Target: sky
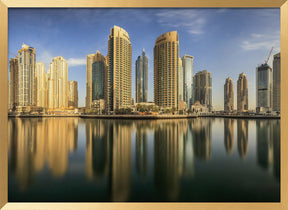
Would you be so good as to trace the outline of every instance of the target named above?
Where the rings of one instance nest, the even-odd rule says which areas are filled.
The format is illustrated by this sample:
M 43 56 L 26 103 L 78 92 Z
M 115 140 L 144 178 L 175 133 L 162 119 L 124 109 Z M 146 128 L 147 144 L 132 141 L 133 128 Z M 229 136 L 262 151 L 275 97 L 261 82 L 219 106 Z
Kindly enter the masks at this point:
M 181 58 L 185 54 L 194 56 L 193 74 L 203 70 L 207 70 L 212 73 L 212 105 L 217 110 L 224 110 L 224 84 L 227 77 L 232 78 L 234 86 L 234 108 L 237 108 L 237 81 L 239 74 L 243 72 L 247 75 L 248 81 L 249 109 L 255 109 L 256 103 L 256 67 L 266 60 L 272 47 L 274 48 L 268 64 L 272 65 L 274 54 L 280 52 L 280 8 L 245 9 L 219 8 L 215 9 L 177 8 L 162 9 L 158 8 L 144 8 L 138 9 L 118 8 L 60 9 L 26 9 L 8 8 L 8 48 L 9 52 L 16 54 L 24 43 L 36 49 L 36 62 L 45 62 L 46 73 L 53 57 L 62 56 L 68 61 L 68 79 L 78 81 L 79 107 L 85 106 L 86 88 L 86 55 L 94 53 L 98 50 L 105 56 L 107 55 L 108 43 L 108 38 L 111 28 L 115 25 L 122 27 L 128 32 L 132 46 L 132 97 L 135 98 L 135 61 L 144 48 L 148 61 L 148 100 L 153 102 L 153 50 L 157 37 L 164 33 L 177 30 L 179 38 L 179 54 Z M 15 56 L 9 54 L 9 59 Z

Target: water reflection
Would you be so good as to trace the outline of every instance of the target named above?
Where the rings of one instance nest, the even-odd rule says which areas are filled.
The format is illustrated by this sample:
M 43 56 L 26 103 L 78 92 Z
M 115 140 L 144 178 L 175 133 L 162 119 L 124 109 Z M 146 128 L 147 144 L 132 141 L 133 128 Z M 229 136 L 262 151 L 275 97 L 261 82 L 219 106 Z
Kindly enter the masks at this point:
M 194 142 L 194 150 L 195 156 L 199 159 L 207 161 L 211 159 L 212 150 L 211 149 L 211 136 L 212 138 L 211 125 L 212 121 L 210 120 L 196 120 L 192 121 L 192 138 Z
M 74 177 L 73 170 L 67 170 L 69 165 L 78 164 L 86 165 L 84 171 L 79 167 L 72 167 L 77 170 L 77 175 L 84 175 L 79 180 L 85 189 L 92 185 L 96 190 L 98 185 L 105 189 L 103 193 L 106 200 L 117 201 L 130 201 L 135 192 L 135 188 L 145 185 L 147 194 L 157 195 L 157 201 L 180 201 L 183 195 L 183 189 L 194 180 L 208 173 L 214 173 L 215 168 L 206 167 L 203 173 L 203 165 L 208 166 L 218 162 L 209 162 L 219 159 L 219 150 L 213 149 L 212 142 L 225 148 L 226 154 L 232 154 L 234 146 L 234 123 L 237 123 L 237 145 L 239 156 L 249 162 L 251 168 L 252 163 L 263 173 L 273 175 L 279 184 L 280 178 L 280 120 L 249 120 L 222 119 L 217 121 L 222 127 L 224 134 L 224 146 L 222 138 L 220 141 L 212 136 L 212 126 L 214 122 L 212 119 L 192 119 L 148 121 L 116 120 L 64 118 L 44 118 L 42 119 L 9 119 L 8 123 L 9 133 L 9 170 L 12 176 L 16 178 L 18 189 L 23 192 L 31 188 L 35 178 L 43 176 L 43 172 L 46 168 L 45 175 L 52 178 L 47 184 L 52 185 L 56 183 L 52 181 L 58 179 L 69 173 L 70 177 Z M 240 158 L 231 156 L 229 158 L 221 160 L 223 171 L 218 171 L 223 175 L 213 177 L 214 180 L 225 178 L 225 164 L 231 161 L 236 165 Z M 86 135 L 79 137 L 82 141 L 78 140 L 78 132 L 82 132 L 83 127 L 78 125 L 78 121 L 84 124 Z M 252 137 L 248 143 L 248 125 L 252 125 L 249 131 Z M 46 183 L 41 183 L 42 187 L 33 191 L 40 193 Z M 249 174 L 249 167 L 245 168 L 246 165 L 242 165 L 244 171 Z M 251 156 L 257 158 L 256 164 L 250 160 Z M 141 192 L 145 196 L 141 189 L 137 189 L 136 192 Z M 247 158 L 248 150 L 252 155 Z M 131 160 L 134 154 L 136 160 Z M 71 187 L 76 183 L 70 182 Z
M 227 153 L 230 154 L 232 153 L 234 144 L 234 119 L 229 119 L 225 118 L 224 121 L 224 143 Z
M 17 119 L 8 121 L 8 137 L 10 146 L 9 150 L 10 170 L 17 179 L 19 183 L 19 187 L 23 190 L 27 188 L 32 183 L 35 173 L 42 171 L 46 162 L 47 163 L 51 173 L 54 177 L 60 177 L 64 175 L 67 169 L 68 161 L 68 153 L 73 152 L 77 149 L 78 127 L 78 118 L 73 119 L 71 118 L 66 119 L 62 118 L 53 119 L 37 119 Z
M 246 158 L 248 151 L 248 120 L 247 120 L 239 119 L 241 120 L 237 120 L 237 137 L 238 151 L 241 158 L 244 159 Z
M 257 134 L 257 159 L 259 166 L 270 172 L 274 171 L 273 172 L 275 176 L 279 181 L 280 179 L 280 156 L 279 152 L 280 148 L 280 121 L 276 120 L 261 120 L 263 121 L 258 121 L 256 122 Z

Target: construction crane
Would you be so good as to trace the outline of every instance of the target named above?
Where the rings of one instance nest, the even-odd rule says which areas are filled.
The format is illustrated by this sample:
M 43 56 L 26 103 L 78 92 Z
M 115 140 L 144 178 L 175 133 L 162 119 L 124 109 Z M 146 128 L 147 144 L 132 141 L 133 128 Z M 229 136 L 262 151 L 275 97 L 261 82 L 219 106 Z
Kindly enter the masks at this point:
M 17 59 L 18 57 L 19 56 L 9 51 L 8 52 L 8 53 L 16 57 Z
M 272 47 L 268 56 L 266 60 L 265 59 L 265 64 L 269 63 L 268 62 L 274 47 Z

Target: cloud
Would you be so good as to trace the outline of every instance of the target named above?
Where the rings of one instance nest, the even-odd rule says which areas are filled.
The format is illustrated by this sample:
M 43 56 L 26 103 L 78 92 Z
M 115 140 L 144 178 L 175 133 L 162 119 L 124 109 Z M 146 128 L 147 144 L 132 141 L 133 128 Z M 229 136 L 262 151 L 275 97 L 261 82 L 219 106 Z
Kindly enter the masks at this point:
M 68 66 L 72 67 L 73 66 L 79 66 L 86 65 L 86 58 L 69 58 L 68 60 L 67 58 Z
M 273 46 L 276 51 L 280 51 L 280 31 L 277 31 L 271 34 L 259 34 L 253 33 L 247 38 L 241 42 L 241 48 L 246 51 L 257 50 L 266 49 L 264 50 L 269 50 Z
M 174 28 L 183 28 L 189 33 L 193 35 L 200 35 L 204 33 L 204 25 L 205 27 L 207 21 L 205 15 L 202 14 L 202 10 L 194 10 L 188 9 L 190 10 L 184 9 L 179 9 L 173 10 L 165 9 L 163 10 L 159 10 L 161 11 L 155 14 L 158 18 L 158 23 L 162 24 L 162 25 Z

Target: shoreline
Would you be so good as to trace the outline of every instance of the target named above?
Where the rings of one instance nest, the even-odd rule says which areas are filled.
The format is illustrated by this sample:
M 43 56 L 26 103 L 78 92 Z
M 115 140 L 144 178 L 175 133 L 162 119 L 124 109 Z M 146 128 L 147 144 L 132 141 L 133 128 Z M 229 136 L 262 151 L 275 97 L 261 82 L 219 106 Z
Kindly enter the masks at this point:
M 133 119 L 137 120 L 138 119 L 142 120 L 157 119 L 178 119 L 201 118 L 205 117 L 214 118 L 221 118 L 242 119 L 280 119 L 280 116 L 255 115 L 251 116 L 252 115 L 86 115 L 73 114 L 69 115 L 8 115 L 8 118 L 42 118 L 49 117 L 47 118 L 56 117 L 77 117 L 85 119 Z

